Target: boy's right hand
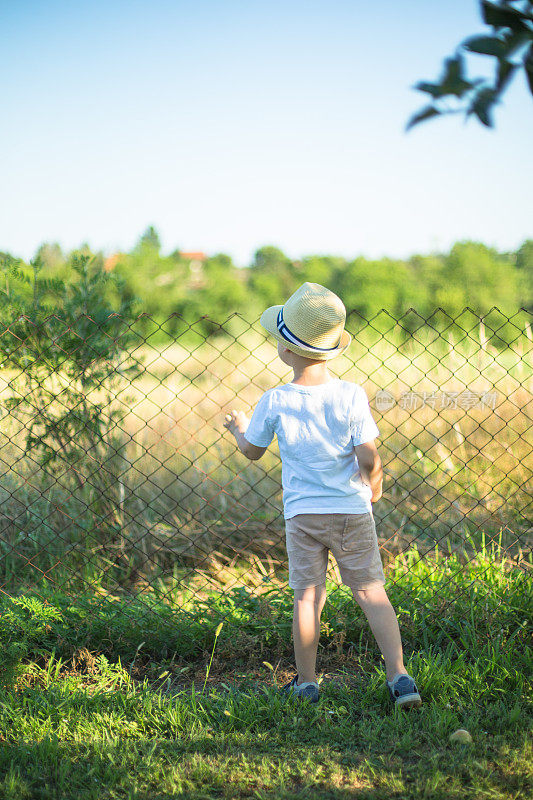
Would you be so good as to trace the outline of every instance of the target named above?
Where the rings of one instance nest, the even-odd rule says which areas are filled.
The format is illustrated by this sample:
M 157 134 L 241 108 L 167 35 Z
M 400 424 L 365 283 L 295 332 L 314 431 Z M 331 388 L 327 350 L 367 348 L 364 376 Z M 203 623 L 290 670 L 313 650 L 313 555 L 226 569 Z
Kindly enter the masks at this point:
M 244 412 L 232 410 L 231 412 L 225 415 L 224 425 L 235 437 L 239 448 L 242 453 L 251 460 L 257 460 L 263 455 L 267 448 L 257 446 L 247 441 L 244 435 L 249 425 L 249 420 Z
M 232 410 L 231 413 L 226 414 L 225 418 L 224 425 L 232 434 L 240 433 L 244 434 L 248 427 L 249 423 L 248 417 L 246 416 L 245 412 Z

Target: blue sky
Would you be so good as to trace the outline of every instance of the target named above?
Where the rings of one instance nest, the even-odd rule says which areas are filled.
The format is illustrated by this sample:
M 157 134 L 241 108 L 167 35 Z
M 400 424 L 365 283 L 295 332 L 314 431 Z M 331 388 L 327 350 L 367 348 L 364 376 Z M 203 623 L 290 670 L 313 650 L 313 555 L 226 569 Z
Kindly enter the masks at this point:
M 522 76 L 516 79 L 496 111 L 494 131 L 455 117 L 431 121 L 405 134 L 406 119 L 425 102 L 411 87 L 417 80 L 438 78 L 443 60 L 466 35 L 485 31 L 475 0 L 401 2 L 237 0 L 67 2 L 6 0 L 0 4 L 0 67 L 3 119 L 0 128 L 0 248 L 29 259 L 42 241 L 58 241 L 66 250 L 87 242 L 96 250 L 129 249 L 149 223 L 158 228 L 165 252 L 178 249 L 229 253 L 240 266 L 249 263 L 256 248 L 274 243 L 294 258 L 311 253 L 400 257 L 449 247 L 455 240 L 472 238 L 502 249 L 513 249 L 533 234 L 532 163 L 533 106 Z M 475 55 L 469 62 L 472 74 L 483 74 L 491 61 Z

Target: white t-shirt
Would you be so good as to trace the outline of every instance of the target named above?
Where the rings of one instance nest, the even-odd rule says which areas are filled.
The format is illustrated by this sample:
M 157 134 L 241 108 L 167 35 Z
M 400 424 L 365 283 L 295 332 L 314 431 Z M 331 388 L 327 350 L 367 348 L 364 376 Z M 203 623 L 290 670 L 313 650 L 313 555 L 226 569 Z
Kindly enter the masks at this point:
M 300 513 L 364 513 L 371 510 L 372 489 L 361 481 L 354 445 L 369 442 L 381 434 L 371 414 L 368 399 L 362 386 L 336 378 L 326 383 L 314 386 L 304 386 L 291 383 L 270 389 L 263 394 L 255 408 L 244 438 L 258 447 L 268 447 L 276 433 L 282 462 L 282 475 L 284 518 L 288 519 Z

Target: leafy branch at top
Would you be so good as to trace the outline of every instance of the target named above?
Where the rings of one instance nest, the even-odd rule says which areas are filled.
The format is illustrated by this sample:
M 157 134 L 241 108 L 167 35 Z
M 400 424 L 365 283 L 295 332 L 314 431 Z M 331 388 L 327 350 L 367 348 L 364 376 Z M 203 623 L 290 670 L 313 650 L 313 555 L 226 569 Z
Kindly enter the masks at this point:
M 516 74 L 523 69 L 530 90 L 533 95 L 533 3 L 528 0 L 501 0 L 497 3 L 490 0 L 480 0 L 483 21 L 493 29 L 489 35 L 478 35 L 469 37 L 459 44 L 454 55 L 445 60 L 443 73 L 438 83 L 421 81 L 414 88 L 431 97 L 431 102 L 413 115 L 407 124 L 406 131 L 428 119 L 444 114 L 465 112 L 466 118 L 474 114 L 484 126 L 493 127 L 492 111 Z M 466 79 L 464 51 L 487 56 L 494 59 L 495 71 L 492 80 L 482 78 Z M 450 97 L 456 105 L 451 107 L 444 102 Z

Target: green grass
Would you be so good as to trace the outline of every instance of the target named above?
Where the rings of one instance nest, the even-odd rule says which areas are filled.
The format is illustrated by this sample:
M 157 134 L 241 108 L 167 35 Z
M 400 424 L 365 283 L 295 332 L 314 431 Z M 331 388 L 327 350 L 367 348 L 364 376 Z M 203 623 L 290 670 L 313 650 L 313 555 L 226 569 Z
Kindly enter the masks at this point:
M 75 798 L 260 797 L 463 797 L 526 798 L 530 751 L 523 703 L 516 695 L 487 695 L 485 682 L 492 675 L 471 673 L 458 680 L 446 673 L 452 663 L 445 659 L 436 669 L 453 699 L 443 703 L 439 692 L 425 691 L 426 705 L 414 715 L 390 711 L 376 675 L 349 687 L 339 680 L 322 689 L 323 699 L 317 707 L 297 707 L 292 700 L 283 701 L 273 688 L 249 696 L 223 688 L 206 696 L 185 692 L 168 697 L 146 685 L 132 687 L 127 674 L 100 661 L 90 682 L 74 677 L 55 676 L 53 661 L 40 685 L 3 695 L 1 717 L 4 740 L 0 756 L 0 796 L 8 798 L 41 797 Z M 449 732 L 465 726 L 473 735 L 473 745 L 466 747 L 449 744 Z M 425 672 L 434 668 L 427 657 L 415 664 Z
M 321 701 L 316 707 L 281 698 L 277 688 L 292 675 L 291 594 L 278 585 L 259 598 L 244 587 L 183 608 L 178 593 L 125 600 L 69 598 L 39 586 L 32 597 L 3 598 L 0 625 L 2 684 L 0 691 L 0 798 L 54 798 L 82 800 L 112 798 L 336 798 L 490 798 L 494 800 L 528 798 L 531 791 L 531 654 L 528 636 L 531 604 L 530 561 L 523 559 L 518 567 L 494 544 L 467 562 L 459 555 L 427 561 L 414 549 L 389 569 L 389 593 L 399 613 L 408 664 L 421 687 L 424 703 L 421 709 L 402 713 L 391 708 L 384 684 L 383 663 L 365 623 L 345 588 L 329 584 L 318 661 L 321 678 Z M 448 737 L 457 728 L 467 728 L 474 739 L 471 746 L 451 744 Z M 206 681 L 214 645 L 214 659 Z

